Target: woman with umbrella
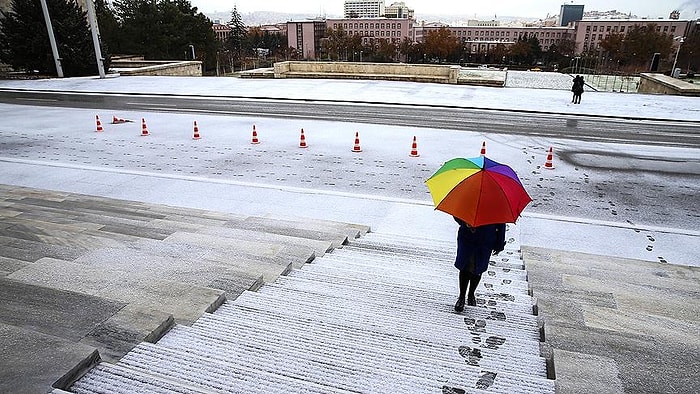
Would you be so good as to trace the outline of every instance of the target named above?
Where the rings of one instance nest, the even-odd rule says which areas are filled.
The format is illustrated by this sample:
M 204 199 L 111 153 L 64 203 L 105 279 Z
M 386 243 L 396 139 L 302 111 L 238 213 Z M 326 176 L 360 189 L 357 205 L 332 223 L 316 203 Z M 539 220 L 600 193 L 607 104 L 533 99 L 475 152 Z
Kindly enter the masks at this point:
M 459 295 L 454 308 L 456 312 L 462 312 L 465 304 L 465 296 L 468 290 L 467 306 L 476 306 L 475 291 L 480 281 L 482 273 L 487 270 L 491 254 L 496 255 L 505 248 L 505 224 L 492 224 L 475 227 L 471 226 L 459 218 L 453 217 L 460 224 L 457 240 L 457 252 L 454 266 L 459 270 Z
M 514 171 L 510 167 L 482 156 L 475 158 L 456 158 L 447 162 L 426 181 L 436 209 L 451 214 L 459 224 L 457 254 L 454 266 L 459 269 L 459 296 L 454 309 L 459 312 L 463 311 L 468 288 L 467 306 L 476 306 L 475 290 L 481 278 L 481 274 L 487 269 L 491 253 L 497 254 L 505 248 L 505 223 L 514 223 L 524 208 L 531 200 Z

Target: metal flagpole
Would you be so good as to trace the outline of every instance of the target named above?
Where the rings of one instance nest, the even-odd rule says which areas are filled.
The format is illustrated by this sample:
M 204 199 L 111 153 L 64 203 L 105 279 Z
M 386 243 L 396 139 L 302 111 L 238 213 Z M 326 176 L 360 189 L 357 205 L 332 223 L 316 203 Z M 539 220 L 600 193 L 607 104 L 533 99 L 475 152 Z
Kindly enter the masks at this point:
M 88 20 L 91 28 L 92 36 L 94 47 L 98 70 L 100 78 L 105 78 L 104 62 L 104 58 L 102 57 L 99 38 L 99 30 L 97 22 L 96 17 L 94 6 L 94 0 L 87 0 L 86 3 Z
M 63 72 L 55 38 L 53 29 L 49 14 L 47 5 L 45 0 L 41 0 L 41 4 L 47 28 L 51 47 L 55 63 L 58 78 L 63 78 L 64 75 Z

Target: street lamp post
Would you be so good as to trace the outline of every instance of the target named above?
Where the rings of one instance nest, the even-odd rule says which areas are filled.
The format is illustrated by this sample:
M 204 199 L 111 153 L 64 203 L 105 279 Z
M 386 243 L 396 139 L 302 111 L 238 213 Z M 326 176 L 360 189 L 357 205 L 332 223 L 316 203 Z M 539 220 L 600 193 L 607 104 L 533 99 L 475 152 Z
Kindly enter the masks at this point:
M 58 78 L 63 78 L 64 76 L 60 57 L 58 51 L 53 29 L 47 6 L 46 0 L 41 0 L 41 5 L 46 25 L 48 32 L 50 44 L 52 51 Z
M 101 52 L 100 41 L 99 29 L 95 11 L 95 5 L 92 0 L 86 1 L 87 15 L 91 31 L 96 59 L 98 70 L 99 75 L 101 79 L 105 78 L 104 59 Z
M 680 49 L 681 46 L 684 41 L 685 37 L 679 36 L 677 37 L 675 37 L 674 40 L 678 40 L 679 44 L 678 43 L 677 51 L 675 56 L 674 61 L 671 72 L 671 76 L 674 77 L 676 66 L 677 61 Z

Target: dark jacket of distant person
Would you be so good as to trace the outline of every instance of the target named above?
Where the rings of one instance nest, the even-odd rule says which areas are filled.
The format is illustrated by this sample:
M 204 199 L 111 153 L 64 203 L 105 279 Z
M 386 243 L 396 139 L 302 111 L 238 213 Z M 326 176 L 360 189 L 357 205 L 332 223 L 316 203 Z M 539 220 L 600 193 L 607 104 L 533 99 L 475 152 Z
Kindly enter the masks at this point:
M 503 250 L 505 246 L 505 224 L 493 224 L 476 227 L 471 227 L 465 222 L 455 217 L 455 221 L 460 225 L 458 232 L 457 243 L 457 252 L 454 266 L 461 271 L 467 269 L 471 274 L 479 275 L 487 270 L 492 252 L 497 254 Z

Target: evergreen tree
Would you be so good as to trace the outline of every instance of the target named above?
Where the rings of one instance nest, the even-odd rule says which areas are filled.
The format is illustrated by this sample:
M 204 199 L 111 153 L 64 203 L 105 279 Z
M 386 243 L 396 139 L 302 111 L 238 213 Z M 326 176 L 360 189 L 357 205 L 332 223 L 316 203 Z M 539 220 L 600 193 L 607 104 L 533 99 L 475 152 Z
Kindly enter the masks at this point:
M 10 12 L 3 12 L 0 21 L 0 60 L 19 70 L 36 71 L 45 74 L 56 75 L 56 70 L 40 0 L 12 0 Z M 55 37 L 63 71 L 65 76 L 84 76 L 98 73 L 92 39 L 85 13 L 74 0 L 47 0 L 47 5 L 52 22 Z
M 187 0 L 114 0 L 114 12 L 119 26 L 118 33 L 109 39 L 110 46 L 123 54 L 139 54 L 150 60 L 183 60 L 189 58 L 190 46 L 194 46 L 197 59 L 204 61 L 204 69 L 214 69 L 218 44 L 212 28 L 212 22 Z
M 225 43 L 226 48 L 236 55 L 236 58 L 240 60 L 243 54 L 243 46 L 247 36 L 247 30 L 243 22 L 240 14 L 237 10 L 235 4 L 231 14 L 231 19 L 228 23 L 228 26 L 232 29 Z

